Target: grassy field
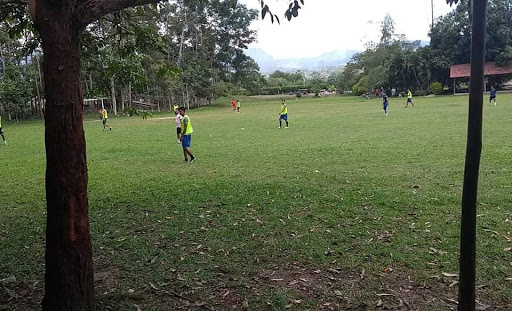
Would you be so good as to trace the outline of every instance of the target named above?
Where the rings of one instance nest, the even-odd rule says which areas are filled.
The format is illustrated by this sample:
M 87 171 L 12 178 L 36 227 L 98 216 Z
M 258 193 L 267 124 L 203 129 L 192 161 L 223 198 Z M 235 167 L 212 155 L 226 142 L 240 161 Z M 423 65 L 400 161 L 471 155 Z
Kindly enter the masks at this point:
M 363 101 L 355 97 L 288 100 L 290 129 L 278 129 L 279 100 L 246 99 L 242 103 L 242 114 L 232 114 L 229 101 L 189 112 L 194 128 L 192 148 L 198 160 L 194 163 L 182 163 L 181 147 L 175 143 L 174 122 L 166 112 L 146 121 L 133 117 L 110 117 L 112 132 L 103 132 L 99 121 L 89 120 L 84 123 L 87 138 L 90 212 L 96 274 L 97 310 L 411 310 L 454 310 L 457 290 L 460 203 L 463 174 L 468 100 L 466 96 L 415 98 L 416 107 L 404 109 L 405 99 L 391 99 L 388 117 L 384 117 L 379 100 Z M 3 121 L 9 145 L 0 147 L 0 280 L 0 310 L 37 310 L 43 289 L 45 212 L 44 175 L 45 165 L 43 121 L 30 121 L 14 124 Z M 496 107 L 484 106 L 484 135 L 478 211 L 477 296 L 481 310 L 512 310 L 512 139 L 512 95 L 502 94 Z

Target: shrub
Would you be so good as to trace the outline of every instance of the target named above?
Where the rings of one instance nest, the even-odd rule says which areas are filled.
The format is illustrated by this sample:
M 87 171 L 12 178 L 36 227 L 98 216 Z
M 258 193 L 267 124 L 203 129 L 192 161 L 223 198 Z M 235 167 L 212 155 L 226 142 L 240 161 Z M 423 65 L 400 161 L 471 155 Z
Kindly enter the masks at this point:
M 436 81 L 430 84 L 430 91 L 436 95 L 438 95 L 442 94 L 443 90 L 443 85 L 440 83 Z
M 303 94 L 301 93 L 303 92 L 297 92 L 296 95 L 297 98 L 301 98 Z
M 359 96 L 367 92 L 369 88 L 368 85 L 368 81 L 367 77 L 362 77 L 352 88 L 352 90 L 355 95 Z

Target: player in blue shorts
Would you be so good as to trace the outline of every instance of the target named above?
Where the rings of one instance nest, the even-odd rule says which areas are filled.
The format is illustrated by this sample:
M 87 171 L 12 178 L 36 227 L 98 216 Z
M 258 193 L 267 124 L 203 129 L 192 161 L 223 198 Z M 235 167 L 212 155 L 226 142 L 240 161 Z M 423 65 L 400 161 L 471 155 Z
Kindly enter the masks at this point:
M 382 94 L 383 104 L 383 109 L 385 113 L 386 118 L 388 116 L 388 112 L 387 109 L 389 104 L 387 95 L 384 93 Z
M 189 162 L 188 158 L 190 155 L 190 163 L 194 162 L 196 159 L 192 153 L 190 149 L 191 143 L 191 135 L 193 132 L 192 124 L 190 118 L 185 114 L 186 110 L 184 107 L 180 107 L 182 108 L 179 108 L 179 112 L 183 117 L 181 120 L 181 124 L 182 134 L 180 138 L 180 139 L 182 143 L 184 158 L 184 162 Z
M 493 87 L 491 87 L 490 94 L 489 105 L 492 105 L 493 100 L 494 102 L 494 106 L 496 106 L 496 98 L 497 92 L 495 88 Z
M 282 101 L 281 111 L 279 114 L 279 128 L 281 128 L 282 124 L 282 120 L 285 120 L 286 124 L 286 128 L 290 127 L 289 126 L 288 119 L 287 111 L 288 112 L 287 106 L 284 99 Z

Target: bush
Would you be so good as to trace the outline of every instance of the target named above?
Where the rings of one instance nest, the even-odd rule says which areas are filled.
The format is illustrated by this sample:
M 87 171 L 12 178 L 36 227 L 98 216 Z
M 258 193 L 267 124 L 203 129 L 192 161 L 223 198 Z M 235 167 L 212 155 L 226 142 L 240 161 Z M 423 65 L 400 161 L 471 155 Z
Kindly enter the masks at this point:
M 367 77 L 362 77 L 352 88 L 352 90 L 355 95 L 359 96 L 367 92 L 369 88 L 368 85 L 368 81 Z
M 137 112 L 136 108 L 135 108 L 131 106 L 127 106 L 129 107 L 125 107 L 125 110 L 124 108 L 123 113 L 131 117 L 132 116 L 136 114 L 137 114 Z
M 430 91 L 436 95 L 438 95 L 442 94 L 443 90 L 443 85 L 440 83 L 436 81 L 430 84 Z
M 303 94 L 301 93 L 303 92 L 297 92 L 296 95 L 297 98 L 301 98 Z

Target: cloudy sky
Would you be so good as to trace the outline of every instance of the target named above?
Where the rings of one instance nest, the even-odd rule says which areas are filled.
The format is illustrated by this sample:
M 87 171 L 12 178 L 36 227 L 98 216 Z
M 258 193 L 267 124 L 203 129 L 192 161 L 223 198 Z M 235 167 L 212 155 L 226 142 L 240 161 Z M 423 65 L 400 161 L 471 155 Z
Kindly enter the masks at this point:
M 289 2 L 285 0 L 266 0 L 270 7 L 281 20 L 281 26 L 276 23 L 272 25 L 268 16 L 264 21 L 256 21 L 252 27 L 258 31 L 258 41 L 250 47 L 259 47 L 275 58 L 315 57 L 334 50 L 362 50 L 366 41 L 379 41 L 380 23 L 386 14 L 390 14 L 395 22 L 395 33 L 400 34 L 405 34 L 409 40 L 429 40 L 428 33 L 431 22 L 431 0 L 305 0 L 305 4 L 298 17 L 289 22 L 284 18 L 283 14 Z M 434 17 L 441 16 L 453 9 L 448 6 L 445 0 L 434 0 Z M 239 0 L 239 2 L 255 9 L 260 9 L 258 0 Z

